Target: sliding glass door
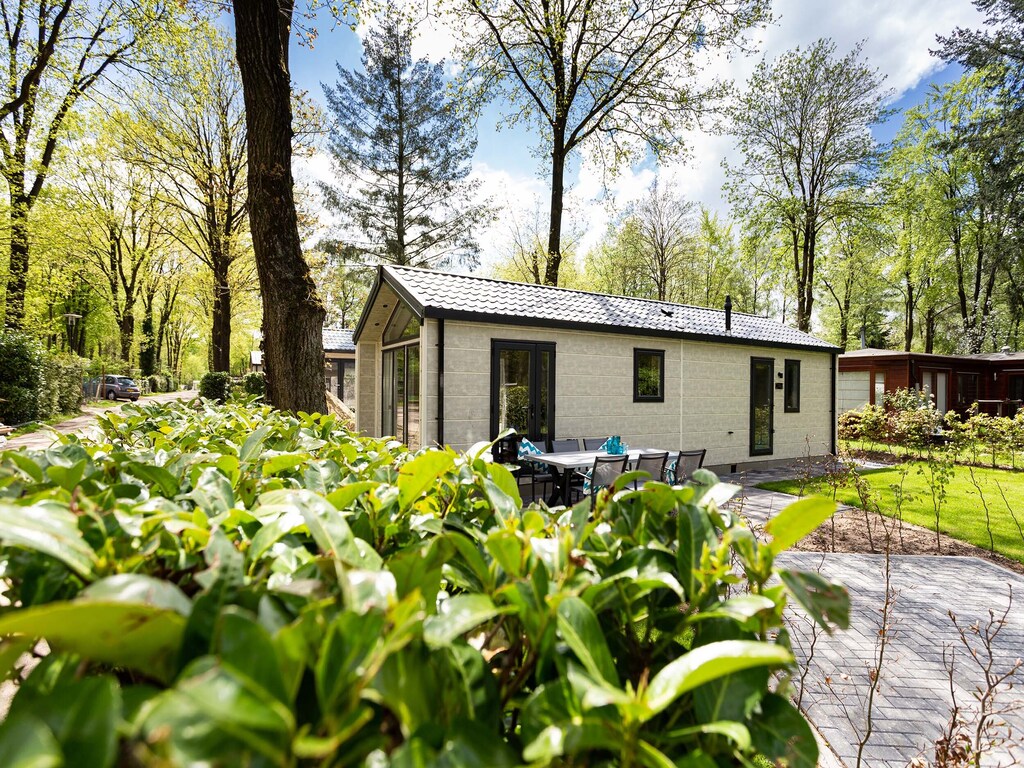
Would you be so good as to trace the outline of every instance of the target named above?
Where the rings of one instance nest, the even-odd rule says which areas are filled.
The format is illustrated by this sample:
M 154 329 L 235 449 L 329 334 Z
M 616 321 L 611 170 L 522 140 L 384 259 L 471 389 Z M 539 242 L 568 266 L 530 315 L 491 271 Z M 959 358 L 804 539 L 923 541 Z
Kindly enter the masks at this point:
M 420 399 L 419 395 L 420 349 L 418 344 L 411 344 L 395 348 L 383 350 L 383 390 L 382 435 L 392 435 L 411 447 L 418 447 L 420 443 Z
M 534 441 L 542 441 L 554 434 L 554 363 L 555 345 L 551 343 L 507 341 L 492 341 L 491 438 L 510 427 Z

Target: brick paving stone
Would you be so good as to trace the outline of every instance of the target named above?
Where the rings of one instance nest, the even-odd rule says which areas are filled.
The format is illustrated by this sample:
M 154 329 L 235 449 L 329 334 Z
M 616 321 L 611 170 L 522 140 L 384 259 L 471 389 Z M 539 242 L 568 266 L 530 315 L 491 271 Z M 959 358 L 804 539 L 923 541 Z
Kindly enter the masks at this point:
M 897 556 L 891 557 L 891 584 L 898 592 L 893 610 L 895 630 L 891 636 L 873 710 L 873 732 L 865 749 L 863 766 L 904 766 L 917 755 L 931 756 L 934 742 L 948 722 L 950 702 L 949 683 L 942 658 L 943 647 L 957 647 L 958 660 L 953 679 L 961 707 L 974 704 L 970 693 L 980 681 L 978 670 L 969 660 L 947 612 L 953 611 L 964 626 L 988 620 L 988 609 L 999 612 L 1006 607 L 1009 588 L 1024 601 L 1024 577 L 983 560 L 965 557 Z M 884 593 L 884 555 L 788 552 L 778 557 L 781 566 L 820 571 L 826 577 L 844 583 L 851 593 L 851 630 L 819 636 L 803 700 L 808 715 L 843 763 L 854 766 L 869 686 L 869 670 L 874 664 L 879 613 Z M 1005 667 L 1024 654 L 1024 610 L 1012 610 L 993 652 Z M 1013 690 L 1002 693 L 1000 701 L 1021 707 L 1005 718 L 1017 733 L 1024 732 L 1024 690 L 1024 674 Z M 802 664 L 806 662 L 808 624 L 790 620 L 795 650 Z M 827 675 L 832 681 L 832 691 L 822 682 Z M 1024 762 L 1024 754 L 1007 758 Z

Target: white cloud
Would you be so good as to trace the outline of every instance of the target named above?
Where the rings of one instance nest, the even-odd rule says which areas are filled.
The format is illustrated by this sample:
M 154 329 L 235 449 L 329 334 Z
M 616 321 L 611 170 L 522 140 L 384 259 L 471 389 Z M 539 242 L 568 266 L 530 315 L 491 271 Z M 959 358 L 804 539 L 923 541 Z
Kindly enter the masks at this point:
M 886 85 L 893 90 L 897 99 L 943 67 L 942 62 L 928 53 L 936 46 L 935 35 L 949 33 L 955 26 L 980 26 L 981 18 L 969 0 L 775 0 L 774 11 L 777 22 L 755 36 L 760 55 L 747 57 L 713 56 L 708 68 L 709 74 L 743 84 L 762 55 L 771 59 L 796 46 L 806 47 L 821 37 L 832 38 L 841 54 L 863 40 L 865 58 L 886 76 Z M 525 138 L 504 133 L 486 133 L 479 136 L 481 152 L 490 158 L 489 165 L 478 161 L 473 176 L 481 180 L 483 192 L 506 210 L 497 223 L 479 236 L 486 266 L 502 255 L 511 215 L 532 215 L 536 208 L 546 220 L 548 200 L 548 176 L 511 159 L 505 168 L 499 162 L 510 142 L 520 145 Z M 578 160 L 579 171 L 565 203 L 583 234 L 578 248 L 582 254 L 600 240 L 613 216 L 639 197 L 656 176 L 649 164 L 625 169 L 608 183 L 607 195 L 599 165 L 585 158 Z M 656 173 L 670 182 L 678 193 L 725 214 L 728 210 L 721 193 L 724 176 L 721 160 L 734 156 L 731 138 L 692 130 L 684 136 L 688 146 L 687 159 L 662 166 Z M 457 42 L 449 27 L 436 18 L 426 18 L 417 24 L 414 57 L 450 58 Z M 319 158 L 309 161 L 311 175 L 320 178 L 325 166 Z M 536 135 L 524 140 L 535 144 Z

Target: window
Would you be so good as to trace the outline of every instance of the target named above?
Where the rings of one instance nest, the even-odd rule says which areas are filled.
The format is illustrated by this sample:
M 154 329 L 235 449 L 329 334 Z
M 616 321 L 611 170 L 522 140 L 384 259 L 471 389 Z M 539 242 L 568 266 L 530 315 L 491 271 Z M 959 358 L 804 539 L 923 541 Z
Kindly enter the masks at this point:
M 383 334 L 383 343 L 388 344 L 416 338 L 419 333 L 419 323 L 412 311 L 404 302 L 400 302 L 394 311 Z
M 800 360 L 785 360 L 784 365 L 784 412 L 789 413 L 800 413 Z
M 636 349 L 634 351 L 634 402 L 664 402 L 664 350 Z

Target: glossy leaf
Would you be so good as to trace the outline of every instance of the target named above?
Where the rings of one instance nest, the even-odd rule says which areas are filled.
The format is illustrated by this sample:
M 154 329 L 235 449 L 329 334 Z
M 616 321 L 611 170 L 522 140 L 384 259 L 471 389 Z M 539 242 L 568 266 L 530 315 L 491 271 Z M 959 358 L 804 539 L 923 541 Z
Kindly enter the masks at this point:
M 88 578 L 92 576 L 95 563 L 95 554 L 82 537 L 76 516 L 55 502 L 39 502 L 26 506 L 20 506 L 0 501 L 0 542 L 5 546 L 19 547 L 36 551 L 59 560 L 81 576 Z
M 769 545 L 773 553 L 777 554 L 786 550 L 815 530 L 836 511 L 836 503 L 822 497 L 808 497 L 790 504 L 769 520 L 765 527 L 765 531 L 772 536 Z
M 793 658 L 786 649 L 776 645 L 753 641 L 727 640 L 713 643 L 695 648 L 664 667 L 653 677 L 645 693 L 644 700 L 652 716 L 660 712 L 680 696 L 698 686 L 725 675 L 760 666 L 779 667 L 792 663 Z
M 817 573 L 780 569 L 779 576 L 793 597 L 822 628 L 831 633 L 834 628 L 848 629 L 850 618 L 850 598 L 848 590 L 844 586 L 829 581 Z
M 79 602 L 52 603 L 10 612 L 0 617 L 0 634 L 17 634 L 46 639 L 53 648 L 74 652 L 94 661 L 131 668 L 146 675 L 165 682 L 173 675 L 174 663 L 186 621 L 176 610 L 143 604 L 92 601 L 87 599 Z
M 784 762 L 791 768 L 817 768 L 819 752 L 814 734 L 806 720 L 796 707 L 784 697 L 773 693 L 765 696 L 761 704 L 761 712 L 752 719 L 750 729 L 753 745 L 758 751 L 774 762 Z
M 619 686 L 619 678 L 604 634 L 594 612 L 585 602 L 575 597 L 567 597 L 558 605 L 558 621 L 559 633 L 583 665 L 592 676 L 599 677 L 615 686 Z
M 465 594 L 450 598 L 441 604 L 438 615 L 425 618 L 423 632 L 425 641 L 431 646 L 436 648 L 448 645 L 461 636 L 493 618 L 503 611 L 494 605 L 493 601 L 484 594 Z

